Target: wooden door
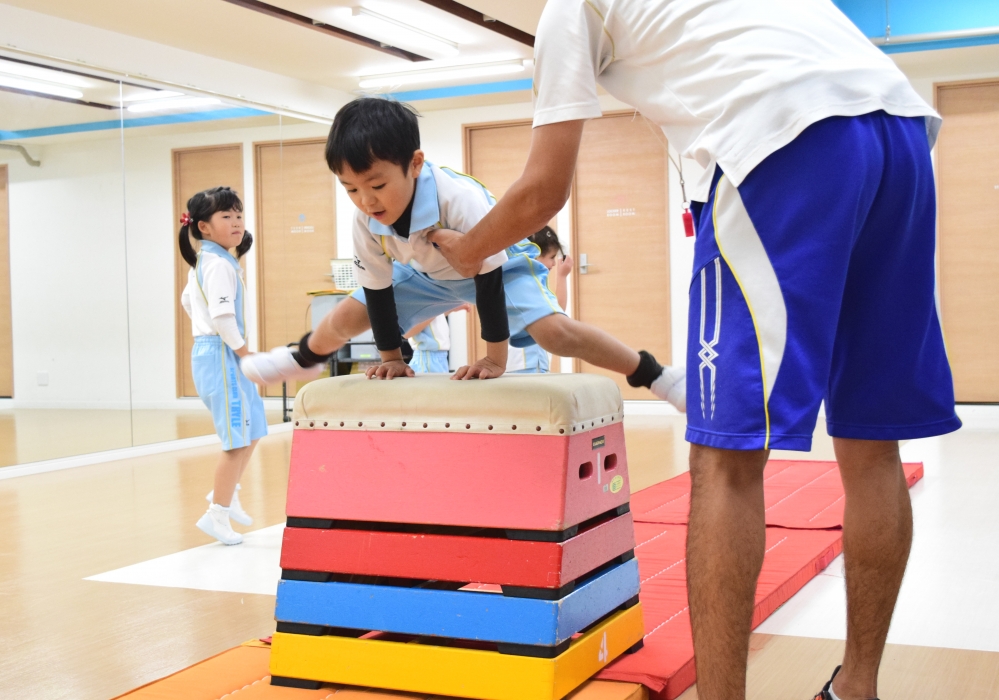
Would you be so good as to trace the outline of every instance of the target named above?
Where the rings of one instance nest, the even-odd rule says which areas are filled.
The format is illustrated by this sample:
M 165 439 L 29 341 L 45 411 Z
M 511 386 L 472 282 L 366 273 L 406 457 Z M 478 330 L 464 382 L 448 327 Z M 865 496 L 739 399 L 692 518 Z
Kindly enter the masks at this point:
M 937 86 L 937 107 L 944 120 L 937 147 L 939 246 L 939 280 L 942 322 L 955 383 L 956 400 L 960 402 L 999 402 L 999 82 L 943 85 Z
M 650 129 L 644 120 L 630 113 L 591 120 L 585 125 L 575 176 L 574 209 L 574 249 L 577 263 L 573 272 L 577 319 L 603 329 L 632 348 L 649 350 L 663 365 L 671 362 L 670 327 L 667 165 L 664 137 Z M 611 376 L 618 384 L 625 399 L 653 399 L 648 389 L 632 389 L 622 376 L 580 362 L 581 370 Z M 581 266 L 585 256 L 588 267 Z
M 335 178 L 328 168 L 324 157 L 325 139 L 256 144 L 257 219 L 259 232 L 258 267 L 258 299 L 260 348 L 267 349 L 297 341 L 311 328 L 309 314 L 310 298 L 307 292 L 331 287 L 330 260 L 337 257 L 336 241 Z M 279 384 L 266 389 L 267 396 L 281 396 L 281 388 Z
M 180 297 L 187 284 L 190 267 L 180 256 L 177 242 L 180 215 L 185 212 L 188 199 L 196 193 L 217 186 L 230 186 L 243 196 L 243 152 L 240 144 L 201 148 L 173 150 L 174 207 L 173 246 L 175 253 L 175 293 L 177 392 L 178 397 L 196 397 L 197 393 L 191 372 L 191 354 L 193 339 L 190 319 L 180 303 Z
M 530 148 L 532 126 L 530 120 L 495 124 L 483 124 L 466 127 L 464 137 L 465 171 L 483 183 L 498 200 L 522 174 Z M 468 315 L 468 362 L 471 363 L 485 356 L 486 344 L 481 338 L 481 329 L 477 314 L 474 310 Z
M 9 230 L 9 198 L 8 169 L 6 165 L 0 165 L 0 398 L 13 398 L 13 354 L 12 331 Z
M 464 127 L 465 171 L 483 183 L 497 199 L 501 198 L 523 172 L 530 149 L 532 134 L 532 124 L 530 120 L 486 124 L 480 124 Z M 469 315 L 468 334 L 468 357 L 471 362 L 485 356 L 485 343 L 482 339 L 477 315 L 474 311 Z M 552 371 L 559 371 L 560 358 L 553 356 L 551 364 Z M 552 220 L 548 225 L 557 230 L 556 221 Z

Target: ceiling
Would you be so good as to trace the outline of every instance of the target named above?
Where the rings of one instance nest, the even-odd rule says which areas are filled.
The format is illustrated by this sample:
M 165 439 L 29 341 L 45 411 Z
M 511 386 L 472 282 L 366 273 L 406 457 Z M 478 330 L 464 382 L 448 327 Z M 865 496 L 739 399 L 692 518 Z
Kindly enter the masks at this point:
M 6 0 L 6 4 L 212 57 L 349 92 L 358 91 L 358 76 L 431 68 L 437 66 L 502 61 L 533 58 L 533 48 L 416 0 L 270 0 L 270 4 L 316 20 L 343 26 L 346 21 L 338 11 L 357 5 L 459 44 L 457 56 L 416 63 L 220 0 L 103 0 L 83 3 L 78 0 Z M 467 6 L 533 34 L 544 0 L 463 0 Z

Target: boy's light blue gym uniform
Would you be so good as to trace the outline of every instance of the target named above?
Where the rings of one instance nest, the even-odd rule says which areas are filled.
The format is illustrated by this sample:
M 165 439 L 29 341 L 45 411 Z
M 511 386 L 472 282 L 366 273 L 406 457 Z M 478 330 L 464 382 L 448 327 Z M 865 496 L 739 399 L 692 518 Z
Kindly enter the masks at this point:
M 449 373 L 448 350 L 442 350 L 440 340 L 435 336 L 432 323 L 411 338 L 414 354 L 408 365 L 417 373 Z
M 809 451 L 820 403 L 825 402 L 828 434 L 832 437 L 892 441 L 941 435 L 958 429 L 952 380 L 935 301 L 935 201 L 934 177 L 924 118 L 895 117 L 880 111 L 856 117 L 831 117 L 812 124 L 788 145 L 768 156 L 735 188 L 718 168 L 706 203 L 693 207 L 697 218 L 694 273 L 690 288 L 687 360 L 687 441 L 718 448 L 742 450 L 780 449 Z
M 216 431 L 221 440 L 223 451 L 249 446 L 251 442 L 267 435 L 268 431 L 263 402 L 254 384 L 244 376 L 239 367 L 239 356 L 217 335 L 195 336 L 192 352 L 192 372 L 198 395 L 212 414 Z M 213 253 L 230 263 L 237 271 L 237 285 L 235 307 L 238 330 L 245 338 L 244 311 L 244 291 L 238 261 L 218 244 L 204 240 L 195 270 L 199 288 L 204 296 L 201 257 L 206 252 Z
M 543 318 L 556 313 L 564 313 L 547 284 L 548 269 L 536 259 L 541 252 L 536 244 L 525 240 L 507 248 L 508 259 L 502 266 L 511 338 L 510 343 L 516 347 L 526 347 L 537 344 L 526 331 L 526 327 Z M 402 332 L 438 315 L 446 313 L 464 303 L 476 304 L 476 293 L 474 279 L 436 280 L 410 266 L 394 262 L 392 283 L 400 328 Z M 440 224 L 440 206 L 437 189 L 428 162 L 417 179 L 412 212 L 411 230 L 416 231 Z M 476 184 L 475 196 L 483 196 L 492 206 L 496 200 L 481 183 L 469 176 L 441 168 L 453 178 Z M 373 220 L 368 225 L 370 232 L 402 240 L 391 227 Z M 358 301 L 366 303 L 362 287 L 351 294 Z
M 550 369 L 549 357 L 548 352 L 536 344 L 522 348 L 524 355 L 524 367 L 516 369 L 508 369 L 506 373 L 517 374 L 530 374 L 547 373 Z

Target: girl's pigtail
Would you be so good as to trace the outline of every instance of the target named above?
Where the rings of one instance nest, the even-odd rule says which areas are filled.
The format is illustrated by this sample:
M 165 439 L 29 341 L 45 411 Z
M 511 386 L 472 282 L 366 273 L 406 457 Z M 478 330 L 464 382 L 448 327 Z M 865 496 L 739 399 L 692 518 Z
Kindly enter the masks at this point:
M 189 231 L 191 226 L 189 223 L 180 228 L 178 243 L 181 256 L 191 267 L 197 267 L 197 255 L 193 247 Z
M 237 258 L 240 258 L 248 252 L 252 246 L 253 242 L 253 237 L 249 231 L 245 231 L 242 239 L 240 243 L 236 248 Z

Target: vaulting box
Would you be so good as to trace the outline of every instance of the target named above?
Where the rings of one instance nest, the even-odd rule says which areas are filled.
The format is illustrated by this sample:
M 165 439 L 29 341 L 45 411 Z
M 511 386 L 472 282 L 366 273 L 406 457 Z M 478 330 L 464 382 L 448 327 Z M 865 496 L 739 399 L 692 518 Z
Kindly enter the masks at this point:
M 392 635 L 376 635 L 361 639 L 338 636 L 311 636 L 278 632 L 274 634 L 271 661 L 272 684 L 317 688 L 308 681 L 327 682 L 486 700 L 560 700 L 616 658 L 640 642 L 644 632 L 641 603 L 626 610 L 615 613 L 574 640 L 566 651 L 552 659 L 503 654 L 487 648 L 464 648 L 455 645 L 439 646 L 422 639 L 402 638 Z
M 312 382 L 299 392 L 295 408 L 295 428 L 289 478 L 287 513 L 292 527 L 304 519 L 334 524 L 339 521 L 423 524 L 529 531 L 563 531 L 628 503 L 630 496 L 622 421 L 623 407 L 618 387 L 608 378 L 585 374 L 505 376 L 495 380 L 458 382 L 437 375 L 381 381 L 355 375 Z
M 567 585 L 635 548 L 634 523 L 630 512 L 584 524 L 575 535 L 561 541 L 540 541 L 507 539 L 503 530 L 490 533 L 479 529 L 477 535 L 354 529 L 285 528 L 281 553 L 281 568 L 287 571 L 320 572 L 459 582 L 485 582 L 508 586 L 557 589 Z

